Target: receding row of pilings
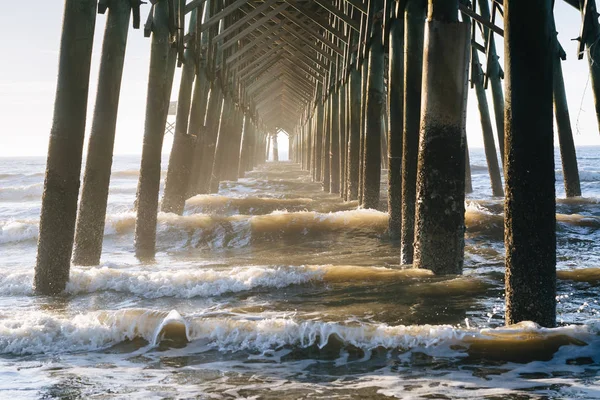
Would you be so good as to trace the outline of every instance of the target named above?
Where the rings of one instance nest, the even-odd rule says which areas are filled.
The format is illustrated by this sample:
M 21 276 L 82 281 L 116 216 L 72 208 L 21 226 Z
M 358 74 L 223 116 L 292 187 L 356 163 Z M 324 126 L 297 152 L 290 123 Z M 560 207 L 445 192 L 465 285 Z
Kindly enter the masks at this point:
M 465 131 L 467 87 L 469 80 L 478 101 L 485 151 L 493 196 L 503 197 L 502 170 L 506 179 L 506 226 L 508 323 L 531 319 L 547 327 L 555 324 L 555 205 L 552 116 L 556 118 L 566 196 L 570 197 L 582 195 L 561 67 L 565 54 L 556 38 L 551 2 L 541 0 L 523 4 L 517 1 L 505 1 L 507 70 L 512 74 L 507 80 L 507 97 L 505 101 L 502 84 L 505 73 L 500 65 L 491 25 L 478 23 L 484 43 L 477 45 L 475 36 L 470 34 L 471 14 L 462 13 L 462 22 L 458 22 L 459 1 L 409 0 L 389 11 L 389 19 L 373 14 L 367 55 L 353 53 L 349 72 L 331 78 L 336 85 L 316 89 L 318 101 L 298 129 L 294 159 L 331 193 L 338 193 L 346 200 L 356 200 L 365 208 L 379 208 L 380 165 L 382 154 L 378 143 L 383 132 L 387 135 L 389 236 L 400 241 L 401 263 L 432 269 L 436 273 L 461 273 L 464 255 L 464 198 L 470 184 Z M 588 44 L 592 76 L 599 69 L 593 61 L 600 30 L 594 17 L 582 43 Z M 384 104 L 384 46 L 388 45 L 387 111 L 388 128 L 385 132 L 380 125 Z M 499 166 L 486 90 L 491 87 L 496 128 L 503 170 Z M 479 17 L 491 21 L 488 1 L 480 0 Z M 528 76 L 534 65 L 544 65 L 543 72 L 531 81 Z M 545 99 L 533 109 L 527 105 L 540 96 Z M 486 54 L 485 73 L 479 60 L 480 51 Z M 535 25 L 525 21 L 531 13 L 536 13 Z M 382 2 L 374 1 L 376 11 L 382 9 Z M 339 136 L 340 145 L 328 147 Z M 340 187 L 331 184 L 339 176 Z
M 97 94 L 78 216 L 77 205 L 91 61 L 97 0 L 66 0 L 61 45 L 58 86 L 53 127 L 51 133 L 41 217 L 35 283 L 37 293 L 52 294 L 63 291 L 68 280 L 71 260 L 78 265 L 98 265 L 101 255 L 117 115 L 128 30 L 132 8 L 130 0 L 114 0 L 110 2 L 103 43 Z M 182 214 L 186 199 L 194 195 L 217 192 L 220 180 L 236 180 L 267 158 L 266 133 L 259 124 L 254 110 L 242 108 L 236 93 L 224 93 L 221 78 L 199 53 L 203 42 L 189 44 L 180 60 L 183 65 L 178 97 L 176 126 L 161 210 Z M 154 5 L 151 14 L 151 54 L 142 157 L 136 204 L 137 213 L 135 233 L 136 254 L 141 258 L 154 256 L 163 140 L 177 57 L 177 48 L 171 44 L 175 35 L 169 24 L 169 2 L 162 1 Z M 217 12 L 216 2 L 207 1 L 206 19 Z M 204 11 L 200 8 L 192 12 L 190 30 L 196 28 L 196 20 Z M 217 34 L 213 28 L 200 38 Z
M 477 94 L 493 193 L 502 196 L 502 177 L 494 147 L 493 128 L 484 89 L 490 83 L 504 175 L 507 323 L 532 320 L 548 327 L 555 324 L 556 261 L 553 114 L 557 120 L 567 196 L 580 195 L 576 161 L 560 64 L 564 52 L 556 40 L 551 0 L 504 0 L 504 31 L 496 27 L 487 0 L 480 0 L 479 14 L 458 0 L 408 0 L 404 2 L 368 0 L 364 12 L 355 7 L 347 16 L 361 29 L 350 30 L 333 17 L 332 27 L 349 31 L 348 57 L 342 62 L 339 52 L 318 53 L 338 62 L 327 64 L 329 75 L 314 80 L 314 102 L 307 101 L 303 117 L 292 133 L 290 155 L 327 191 L 370 208 L 379 208 L 381 165 L 388 167 L 388 207 L 390 215 L 390 237 L 399 238 L 401 263 L 430 269 L 439 274 L 461 274 L 464 254 L 464 199 L 467 185 L 466 107 L 469 79 Z M 161 210 L 181 214 L 187 197 L 217 192 L 221 180 L 234 180 L 267 158 L 267 149 L 276 149 L 276 132 L 265 127 L 245 95 L 220 66 L 240 43 L 234 41 L 226 50 L 206 44 L 239 21 L 234 0 L 195 1 L 188 38 L 173 20 L 184 19 L 180 1 L 164 0 L 154 3 L 145 30 L 152 38 L 143 149 L 136 205 L 135 251 L 139 257 L 154 257 L 164 131 L 177 61 L 183 65 L 174 138 Z M 96 0 L 66 0 L 54 118 L 48 154 L 35 278 L 36 291 L 45 294 L 61 293 L 67 282 L 75 237 L 75 263 L 93 265 L 100 260 L 118 103 L 128 25 L 133 6 L 134 26 L 139 24 L 139 5 L 129 0 L 110 1 L 91 136 L 78 217 L 77 207 L 96 7 Z M 588 46 L 593 80 L 600 57 L 595 47 L 600 33 L 591 1 L 584 10 L 583 46 Z M 504 33 L 505 73 L 496 56 L 494 33 Z M 477 20 L 485 44 L 478 44 L 469 16 Z M 478 61 L 480 51 L 486 52 L 486 70 Z M 331 48 L 339 38 L 323 33 Z M 506 100 L 500 81 L 506 73 Z M 600 85 L 592 84 L 596 97 L 600 99 Z M 246 71 L 263 66 L 248 64 Z M 388 70 L 385 61 L 386 50 L 389 56 Z

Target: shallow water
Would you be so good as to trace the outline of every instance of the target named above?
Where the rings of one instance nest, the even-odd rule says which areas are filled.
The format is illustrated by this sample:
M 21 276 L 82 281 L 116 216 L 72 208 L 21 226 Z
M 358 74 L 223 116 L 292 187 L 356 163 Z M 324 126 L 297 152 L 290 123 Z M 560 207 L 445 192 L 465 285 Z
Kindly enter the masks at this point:
M 600 148 L 583 148 L 578 150 L 584 198 L 566 200 L 557 170 L 558 306 L 559 328 L 546 330 L 527 322 L 504 328 L 503 282 L 502 199 L 492 198 L 481 149 L 470 152 L 475 192 L 468 196 L 465 270 L 463 276 L 435 277 L 428 271 L 399 266 L 399 248 L 386 237 L 387 215 L 382 211 L 357 209 L 357 202 L 343 203 L 335 196 L 324 193 L 296 164 L 265 164 L 238 182 L 223 182 L 218 195 L 197 196 L 187 201 L 184 216 L 159 213 L 156 261 L 143 264 L 133 256 L 134 203 L 139 161 L 137 157 L 115 157 L 101 265 L 92 267 L 73 266 L 65 294 L 54 298 L 33 295 L 32 290 L 44 165 L 44 158 L 0 159 L 0 398 L 206 398 L 315 399 L 442 398 L 600 398 L 600 332 L 598 295 L 600 278 Z

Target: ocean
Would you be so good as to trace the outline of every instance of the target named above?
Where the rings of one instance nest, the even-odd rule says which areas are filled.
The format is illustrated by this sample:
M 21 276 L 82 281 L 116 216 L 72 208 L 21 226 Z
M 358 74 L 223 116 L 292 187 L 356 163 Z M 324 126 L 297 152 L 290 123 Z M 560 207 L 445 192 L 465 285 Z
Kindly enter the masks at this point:
M 384 399 L 591 399 L 600 398 L 600 147 L 577 148 L 583 197 L 565 200 L 559 158 L 556 162 L 558 277 L 558 328 L 543 329 L 530 322 L 504 326 L 503 199 L 493 198 L 482 148 L 470 150 L 474 191 L 467 196 L 465 268 L 462 276 L 434 276 L 428 271 L 399 267 L 399 245 L 386 238 L 387 213 L 375 210 L 365 210 L 323 192 L 298 165 L 286 162 L 266 163 L 237 182 L 223 182 L 218 194 L 189 198 L 183 216 L 159 213 L 156 261 L 142 263 L 134 257 L 135 198 L 140 156 L 115 156 L 113 167 L 101 265 L 90 267 L 73 266 L 65 294 L 54 297 L 36 296 L 32 290 L 45 158 L 0 158 L 0 399 L 115 399 Z M 166 155 L 163 160 L 163 180 L 167 165 Z

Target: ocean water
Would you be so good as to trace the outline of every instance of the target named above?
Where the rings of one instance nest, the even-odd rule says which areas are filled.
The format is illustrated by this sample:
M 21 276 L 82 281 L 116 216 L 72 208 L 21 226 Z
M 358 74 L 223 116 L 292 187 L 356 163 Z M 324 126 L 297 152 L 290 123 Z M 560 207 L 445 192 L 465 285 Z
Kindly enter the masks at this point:
M 65 294 L 55 297 L 35 296 L 32 289 L 45 158 L 0 158 L 0 399 L 77 398 L 180 399 L 385 399 L 475 399 L 600 398 L 600 304 L 600 148 L 578 148 L 583 198 L 565 200 L 560 165 L 557 158 L 558 328 L 545 330 L 530 322 L 504 327 L 502 199 L 492 197 L 482 149 L 471 150 L 474 192 L 468 196 L 465 268 L 462 276 L 435 277 L 428 271 L 399 267 L 399 247 L 386 237 L 387 215 L 383 211 L 358 209 L 356 202 L 345 203 L 321 190 L 297 165 L 285 162 L 264 164 L 238 182 L 224 182 L 218 195 L 194 197 L 187 202 L 184 216 L 159 213 L 156 261 L 146 264 L 134 258 L 133 241 L 135 214 L 133 209 L 140 157 L 119 155 L 114 161 L 101 265 L 90 267 L 73 266 Z

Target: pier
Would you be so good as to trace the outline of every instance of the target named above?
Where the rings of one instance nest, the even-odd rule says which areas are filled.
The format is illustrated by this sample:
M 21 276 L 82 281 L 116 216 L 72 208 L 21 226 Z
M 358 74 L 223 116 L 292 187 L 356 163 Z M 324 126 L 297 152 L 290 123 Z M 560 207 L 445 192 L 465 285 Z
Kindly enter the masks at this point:
M 556 120 L 567 197 L 582 196 L 569 113 L 561 64 L 569 52 L 557 41 L 552 0 L 199 0 L 152 0 L 145 4 L 136 0 L 65 0 L 56 97 L 44 185 L 34 283 L 37 294 L 54 295 L 65 291 L 72 265 L 99 265 L 101 255 L 120 90 L 128 35 L 144 35 L 151 50 L 143 144 L 136 203 L 135 241 L 131 248 L 141 260 L 152 260 L 156 252 L 158 211 L 181 215 L 189 197 L 219 193 L 221 184 L 238 180 L 268 160 L 278 163 L 282 151 L 277 135 L 283 132 L 289 136 L 288 157 L 327 192 L 359 207 L 386 210 L 389 215 L 388 240 L 398 241 L 398 268 L 427 269 L 438 275 L 462 275 L 465 247 L 465 197 L 471 181 L 466 138 L 466 107 L 468 95 L 477 99 L 493 196 L 504 199 L 506 324 L 532 321 L 548 328 L 556 325 L 556 208 L 553 127 Z M 563 0 L 581 13 L 582 27 L 573 56 L 588 57 L 596 110 L 600 127 L 600 32 L 595 1 Z M 162 199 L 160 195 L 162 141 L 169 128 L 174 137 Z M 96 99 L 88 99 L 92 48 L 102 49 Z M 102 43 L 93 43 L 97 13 L 108 14 Z M 86 123 L 92 125 L 82 185 L 80 181 Z M 172 95 L 177 93 L 174 127 L 167 119 Z M 381 176 L 387 176 L 387 189 L 382 197 Z M 88 101 L 95 104 L 93 116 L 86 115 Z M 498 44 L 504 45 L 503 60 L 498 55 Z M 176 67 L 181 69 L 181 80 L 174 80 Z

